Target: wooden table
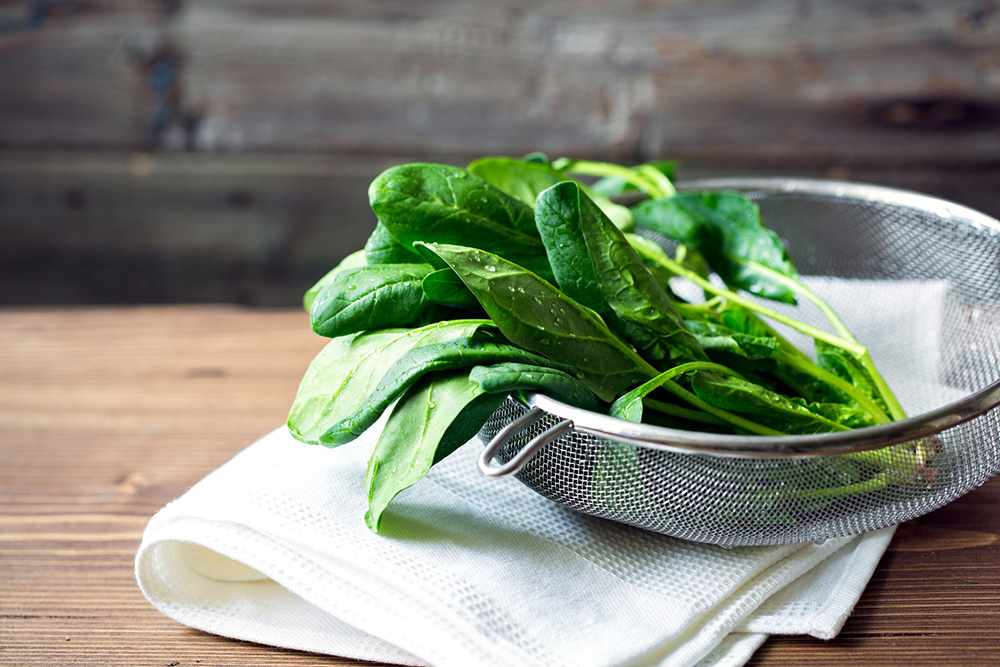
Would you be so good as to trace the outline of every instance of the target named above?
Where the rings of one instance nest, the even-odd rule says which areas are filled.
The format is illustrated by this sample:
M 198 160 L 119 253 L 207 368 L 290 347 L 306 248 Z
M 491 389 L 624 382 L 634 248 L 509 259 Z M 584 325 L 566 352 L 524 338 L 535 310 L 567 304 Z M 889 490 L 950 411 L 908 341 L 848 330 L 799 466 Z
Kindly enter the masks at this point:
M 358 665 L 354 661 L 283 650 L 216 637 L 183 627 L 156 612 L 142 597 L 133 579 L 132 561 L 147 519 L 159 508 L 283 420 L 303 369 L 322 345 L 299 312 L 261 312 L 226 307 L 0 310 L 0 665 L 201 665 Z M 754 657 L 753 665 L 998 664 L 1000 653 L 1000 478 L 945 508 L 902 526 L 840 637 L 830 642 L 798 637 L 772 637 Z

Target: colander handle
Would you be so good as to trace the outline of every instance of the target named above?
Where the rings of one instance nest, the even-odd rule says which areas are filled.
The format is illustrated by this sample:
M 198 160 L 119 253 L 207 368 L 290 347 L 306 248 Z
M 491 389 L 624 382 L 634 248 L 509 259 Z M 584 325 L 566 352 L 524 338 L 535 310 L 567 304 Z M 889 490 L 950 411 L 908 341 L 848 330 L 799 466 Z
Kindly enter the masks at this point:
M 497 433 L 485 447 L 478 461 L 478 467 L 483 474 L 492 477 L 503 477 L 516 473 L 544 446 L 573 428 L 574 424 L 569 420 L 563 420 L 532 439 L 507 462 L 499 465 L 493 465 L 493 459 L 503 446 L 516 434 L 543 416 L 544 411 L 539 408 L 532 408 L 526 413 L 513 421 Z

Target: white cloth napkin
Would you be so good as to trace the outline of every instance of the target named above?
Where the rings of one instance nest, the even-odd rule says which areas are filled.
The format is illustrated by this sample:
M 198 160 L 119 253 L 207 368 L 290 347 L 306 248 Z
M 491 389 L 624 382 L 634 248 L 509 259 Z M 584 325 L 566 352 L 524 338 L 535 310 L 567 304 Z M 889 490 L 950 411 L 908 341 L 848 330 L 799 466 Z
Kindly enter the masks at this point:
M 139 585 L 155 607 L 183 624 L 217 634 L 273 645 L 375 661 L 441 667 L 672 665 L 741 665 L 770 634 L 803 633 L 826 639 L 837 635 L 892 537 L 892 529 L 815 544 L 727 549 L 683 541 L 575 513 L 544 499 L 512 479 L 494 480 L 479 475 L 474 462 L 483 445 L 470 441 L 395 500 L 383 518 L 383 534 L 372 534 L 365 525 L 364 467 L 382 421 L 356 441 L 333 450 L 297 443 L 282 427 L 262 438 L 157 514 L 148 525 L 135 563 Z M 914 380 L 920 389 L 903 402 L 912 412 L 943 404 L 961 393 L 944 396 L 935 365 L 915 378 L 913 362 L 935 348 L 948 288 L 935 284 L 914 284 L 877 318 L 860 318 L 857 288 L 839 285 L 827 292 L 891 381 Z M 877 285 L 866 285 L 864 294 L 871 296 Z

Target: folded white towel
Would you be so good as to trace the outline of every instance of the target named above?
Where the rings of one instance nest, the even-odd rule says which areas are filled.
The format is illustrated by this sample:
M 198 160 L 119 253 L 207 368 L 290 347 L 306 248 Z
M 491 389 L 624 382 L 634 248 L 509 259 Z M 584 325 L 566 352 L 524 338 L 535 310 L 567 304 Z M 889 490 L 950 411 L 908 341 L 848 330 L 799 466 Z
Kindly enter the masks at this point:
M 728 549 L 682 541 L 572 512 L 545 499 L 513 480 L 481 477 L 474 462 L 483 445 L 476 440 L 462 447 L 394 501 L 384 517 L 380 536 L 365 526 L 365 466 L 382 421 L 356 441 L 333 450 L 297 443 L 281 428 L 262 438 L 153 517 L 147 529 L 135 565 L 142 591 L 159 610 L 181 623 L 213 633 L 274 645 L 369 660 L 412 665 L 473 666 L 742 665 L 770 633 L 805 633 L 826 639 L 836 635 L 863 590 L 892 534 L 892 529 L 815 544 Z M 883 305 L 877 322 L 856 317 L 866 300 L 840 287 L 828 291 L 862 341 L 868 343 L 890 382 L 908 379 L 923 388 L 908 403 L 947 403 L 933 365 L 917 374 L 913 360 L 935 349 L 946 287 L 913 283 L 891 309 Z

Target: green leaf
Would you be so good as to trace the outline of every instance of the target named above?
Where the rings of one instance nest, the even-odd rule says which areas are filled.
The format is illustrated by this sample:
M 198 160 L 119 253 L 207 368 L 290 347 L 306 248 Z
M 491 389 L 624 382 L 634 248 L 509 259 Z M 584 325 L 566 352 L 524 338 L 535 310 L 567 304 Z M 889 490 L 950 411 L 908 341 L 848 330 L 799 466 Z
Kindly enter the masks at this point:
M 536 198 L 539 193 L 557 183 L 571 179 L 571 177 L 553 169 L 546 163 L 530 162 L 510 157 L 485 157 L 472 162 L 468 167 L 468 171 L 484 180 L 530 207 L 534 207 Z
M 812 410 L 802 401 L 798 401 L 733 376 L 724 376 L 718 373 L 699 371 L 692 376 L 692 388 L 698 397 L 708 403 L 724 410 L 754 418 L 758 422 L 765 423 L 771 428 L 790 434 L 818 433 L 844 430 L 848 428 Z
M 587 185 L 576 180 L 566 172 L 553 168 L 548 162 L 542 163 L 507 157 L 489 157 L 477 160 L 469 165 L 469 171 L 475 174 L 528 205 L 534 207 L 538 194 L 555 184 L 566 181 L 576 182 L 613 222 L 617 226 L 624 230 L 630 230 L 635 226 L 632 214 L 628 207 L 616 203 L 606 196 L 592 191 Z
M 318 335 L 334 337 L 366 330 L 415 326 L 440 319 L 448 311 L 426 298 L 421 283 L 431 270 L 428 264 L 387 264 L 361 267 L 338 272 L 315 299 L 310 310 L 311 326 Z
M 870 399 L 881 409 L 888 412 L 888 407 L 883 397 L 876 387 L 870 375 L 856 358 L 844 350 L 819 340 L 815 340 L 814 345 L 816 352 L 816 365 L 822 369 L 830 372 L 844 380 Z M 847 396 L 833 389 L 837 402 L 851 402 Z
M 444 268 L 427 274 L 422 283 L 422 287 L 427 298 L 433 302 L 452 307 L 470 310 L 481 310 L 479 303 L 458 276 L 449 268 Z
M 709 320 L 701 320 L 685 319 L 687 327 L 697 339 L 701 345 L 710 355 L 714 352 L 723 352 L 738 355 L 752 360 L 769 359 L 780 346 L 775 337 L 749 334 L 734 330 L 720 323 Z
M 758 206 L 738 192 L 689 192 L 642 202 L 631 208 L 637 224 L 667 236 L 698 251 L 726 284 L 763 297 L 795 304 L 795 293 L 781 278 L 798 279 L 797 273 L 779 236 L 762 225 Z
M 389 405 L 425 373 L 510 361 L 542 365 L 553 365 L 543 357 L 507 343 L 488 334 L 492 328 L 487 320 L 459 320 L 436 323 L 408 331 L 385 334 L 361 334 L 352 340 L 347 337 L 333 339 L 308 369 L 288 423 L 296 439 L 327 445 L 336 445 L 351 441 L 373 424 Z
M 365 520 L 370 529 L 377 532 L 385 509 L 397 494 L 421 479 L 431 467 L 476 435 L 488 419 L 504 400 L 504 396 L 487 393 L 463 371 L 429 374 L 411 387 L 393 408 L 369 461 L 366 477 L 369 505 Z
M 421 258 L 410 249 L 397 242 L 382 223 L 378 222 L 374 230 L 366 242 L 364 250 L 368 265 L 419 263 Z
M 416 242 L 458 243 L 483 249 L 508 258 L 542 275 L 550 275 L 530 207 L 464 169 L 436 164 L 416 163 L 396 166 L 385 171 L 374 180 L 369 189 L 370 204 L 382 224 L 396 241 L 409 249 Z
M 317 295 L 340 273 L 344 271 L 366 265 L 366 258 L 364 250 L 358 250 L 348 255 L 335 267 L 328 272 L 316 283 L 305 292 L 303 299 L 303 307 L 306 312 L 310 311 Z
M 538 392 L 574 406 L 595 411 L 599 409 L 599 405 L 593 393 L 579 380 L 565 372 L 554 368 L 513 362 L 505 362 L 488 366 L 475 366 L 469 374 L 469 379 L 476 383 L 486 392 L 507 394 L 521 391 Z
M 351 441 L 377 419 L 386 405 L 397 397 L 373 396 L 380 381 L 402 356 L 416 347 L 448 341 L 470 341 L 476 331 L 491 324 L 488 320 L 459 320 L 437 323 L 417 329 L 367 332 L 334 338 L 316 356 L 304 374 L 288 418 L 288 427 L 295 438 L 308 443 L 334 445 Z
M 448 264 L 465 283 L 503 334 L 514 344 L 542 355 L 551 360 L 574 367 L 576 376 L 603 400 L 610 401 L 621 392 L 657 373 L 630 346 L 615 336 L 595 313 L 573 300 L 539 276 L 498 256 L 478 249 L 444 244 L 423 244 L 427 249 L 435 253 Z
M 558 284 L 571 297 L 599 313 L 648 359 L 677 361 L 702 360 L 706 358 L 698 342 L 686 328 L 670 297 L 640 258 L 626 237 L 573 182 L 564 182 L 551 187 L 540 195 L 536 204 L 536 222 Z

